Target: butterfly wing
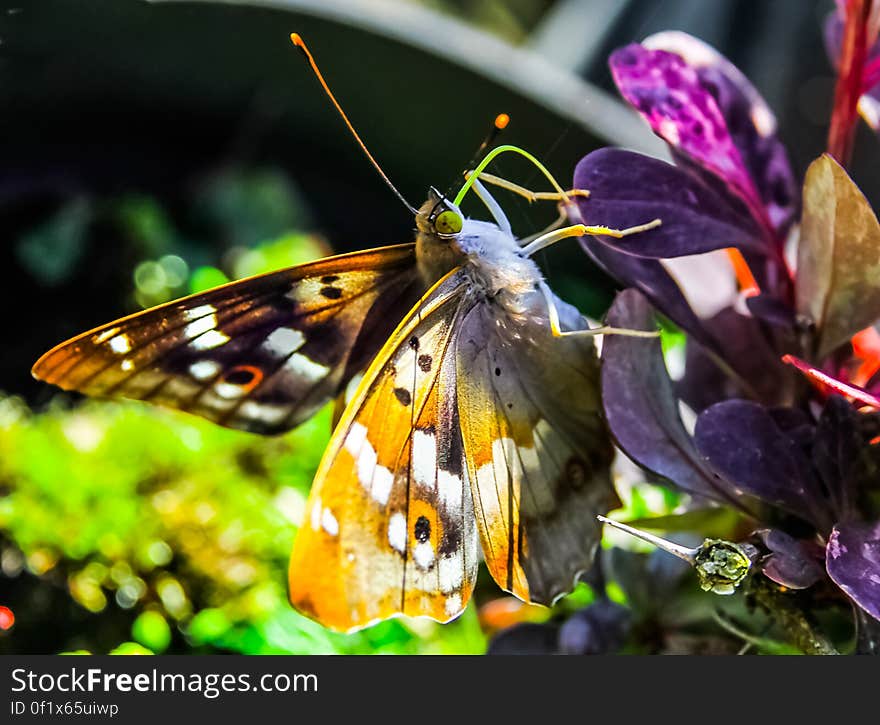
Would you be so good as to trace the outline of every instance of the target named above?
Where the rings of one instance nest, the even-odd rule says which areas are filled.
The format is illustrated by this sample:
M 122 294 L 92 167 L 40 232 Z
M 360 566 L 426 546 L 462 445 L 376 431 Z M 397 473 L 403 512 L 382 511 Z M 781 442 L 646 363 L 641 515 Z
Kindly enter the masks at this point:
M 298 425 L 341 391 L 352 375 L 362 370 L 387 338 L 402 315 L 424 291 L 416 270 L 413 243 L 337 256 L 232 283 L 126 317 L 83 334 L 52 349 L 34 365 L 33 376 L 64 388 L 98 396 L 117 396 L 145 400 L 197 414 L 222 425 L 265 434 L 279 433 Z
M 579 574 L 590 568 L 601 531 L 595 515 L 607 513 L 614 499 L 609 468 L 614 452 L 600 414 L 597 355 L 590 337 L 552 337 L 543 302 L 535 294 L 528 302 L 525 315 L 510 315 L 503 306 L 486 302 L 477 303 L 463 321 L 457 347 L 458 399 L 465 453 L 483 551 L 488 568 L 499 585 L 524 600 L 548 605 L 572 589 Z M 575 309 L 559 301 L 559 308 L 568 330 L 578 326 L 580 316 Z
M 473 589 L 478 557 L 476 529 L 469 484 L 466 478 L 455 395 L 456 373 L 452 342 L 467 305 L 467 293 L 456 270 L 435 286 L 400 326 L 375 359 L 335 431 L 313 484 L 305 520 L 296 537 L 290 564 L 290 598 L 295 607 L 333 629 L 348 631 L 397 614 L 425 615 L 439 621 L 448 621 L 462 611 Z

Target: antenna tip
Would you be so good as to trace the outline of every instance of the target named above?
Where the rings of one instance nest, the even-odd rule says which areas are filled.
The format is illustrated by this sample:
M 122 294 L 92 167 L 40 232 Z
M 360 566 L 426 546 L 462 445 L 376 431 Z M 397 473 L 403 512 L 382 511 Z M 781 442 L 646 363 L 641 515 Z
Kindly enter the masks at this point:
M 504 130 L 508 125 L 510 121 L 510 117 L 507 113 L 502 113 L 495 117 L 494 125 L 496 129 L 500 130 Z
M 294 32 L 290 34 L 290 40 L 294 45 L 302 48 L 306 46 L 304 42 L 299 34 Z

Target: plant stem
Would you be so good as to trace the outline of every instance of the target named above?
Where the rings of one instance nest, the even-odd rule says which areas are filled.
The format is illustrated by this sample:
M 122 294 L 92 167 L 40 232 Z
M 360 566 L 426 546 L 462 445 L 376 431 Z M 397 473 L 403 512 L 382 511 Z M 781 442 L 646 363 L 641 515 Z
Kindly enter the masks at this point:
M 835 655 L 839 653 L 830 640 L 823 634 L 817 630 L 809 617 L 798 604 L 793 594 L 784 592 L 762 575 L 757 574 L 750 580 L 749 593 L 757 604 L 765 610 L 787 634 L 793 644 L 808 655 Z
M 852 157 L 854 138 L 858 116 L 858 104 L 862 91 L 862 79 L 864 66 L 868 51 L 867 24 L 871 8 L 871 0 L 848 0 L 846 4 L 844 29 L 834 99 L 834 103 L 828 135 L 827 150 L 842 166 L 847 167 Z

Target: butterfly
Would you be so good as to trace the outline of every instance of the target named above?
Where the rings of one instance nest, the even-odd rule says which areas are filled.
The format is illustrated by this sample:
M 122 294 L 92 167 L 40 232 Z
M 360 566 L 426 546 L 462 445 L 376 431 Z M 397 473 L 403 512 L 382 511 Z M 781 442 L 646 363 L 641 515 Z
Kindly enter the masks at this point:
M 90 395 L 138 399 L 186 411 L 228 427 L 268 435 L 286 432 L 341 395 L 362 375 L 342 413 L 318 469 L 290 559 L 289 596 L 295 608 L 331 628 L 347 632 L 398 614 L 427 616 L 444 623 L 460 615 L 472 594 L 481 556 L 498 585 L 524 600 L 548 605 L 571 590 L 582 573 L 590 567 L 601 534 L 596 514 L 606 514 L 616 501 L 609 471 L 614 451 L 601 416 L 596 348 L 581 313 L 552 294 L 531 255 L 549 243 L 590 231 L 581 225 L 554 231 L 523 245 L 478 177 L 493 156 L 516 147 L 496 147 L 468 179 L 463 191 L 473 188 L 495 216 L 494 223 L 464 217 L 458 205 L 433 189 L 415 215 L 415 241 L 332 257 L 232 283 L 117 320 L 62 343 L 41 357 L 32 370 L 38 379 Z

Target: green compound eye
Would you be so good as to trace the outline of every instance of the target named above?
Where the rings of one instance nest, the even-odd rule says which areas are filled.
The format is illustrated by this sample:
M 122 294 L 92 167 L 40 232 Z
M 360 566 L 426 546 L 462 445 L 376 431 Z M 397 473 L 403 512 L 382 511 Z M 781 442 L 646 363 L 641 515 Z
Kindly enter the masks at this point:
M 434 226 L 438 234 L 445 235 L 453 235 L 457 234 L 462 230 L 463 222 L 462 217 L 455 211 L 447 209 L 439 214 L 434 221 Z

